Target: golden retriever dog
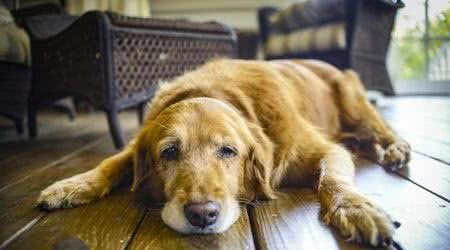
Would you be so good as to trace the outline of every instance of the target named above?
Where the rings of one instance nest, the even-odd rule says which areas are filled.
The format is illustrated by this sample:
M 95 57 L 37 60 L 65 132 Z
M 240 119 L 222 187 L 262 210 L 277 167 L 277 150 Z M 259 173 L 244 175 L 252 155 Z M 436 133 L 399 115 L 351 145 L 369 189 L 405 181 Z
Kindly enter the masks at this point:
M 37 202 L 40 207 L 46 209 L 64 208 L 87 203 L 106 195 L 117 185 L 129 170 L 133 171 L 132 191 L 139 190 L 148 194 L 148 199 L 164 203 L 162 218 L 165 224 L 179 232 L 187 234 L 219 233 L 228 229 L 240 216 L 239 200 L 276 199 L 279 187 L 286 185 L 308 185 L 316 190 L 322 207 L 322 218 L 325 223 L 334 227 L 344 237 L 352 241 L 378 246 L 386 246 L 391 244 L 396 225 L 386 213 L 357 190 L 352 181 L 355 168 L 351 152 L 358 156 L 367 157 L 387 168 L 393 170 L 406 166 L 410 156 L 410 146 L 393 132 L 366 98 L 365 90 L 356 73 L 351 70 L 341 71 L 324 62 L 309 60 L 249 61 L 242 60 L 217 59 L 162 85 L 149 105 L 146 122 L 138 134 L 121 152 L 106 159 L 90 171 L 56 182 L 41 192 Z

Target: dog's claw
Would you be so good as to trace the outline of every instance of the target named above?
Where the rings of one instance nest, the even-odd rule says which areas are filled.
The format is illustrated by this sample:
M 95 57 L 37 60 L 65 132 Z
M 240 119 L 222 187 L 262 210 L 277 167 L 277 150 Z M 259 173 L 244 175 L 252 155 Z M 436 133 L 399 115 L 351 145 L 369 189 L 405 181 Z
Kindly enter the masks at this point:
M 392 237 L 387 237 L 384 242 L 385 244 L 385 246 L 389 246 L 392 245 Z
M 49 206 L 47 202 L 43 201 L 41 202 L 40 202 L 36 204 L 35 203 L 35 207 L 39 209 L 48 211 L 49 210 Z

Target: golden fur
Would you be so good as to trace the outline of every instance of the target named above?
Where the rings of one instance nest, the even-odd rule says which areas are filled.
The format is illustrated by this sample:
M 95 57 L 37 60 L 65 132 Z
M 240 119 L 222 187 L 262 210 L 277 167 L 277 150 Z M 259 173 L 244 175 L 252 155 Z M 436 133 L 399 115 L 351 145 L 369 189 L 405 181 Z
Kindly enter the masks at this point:
M 356 190 L 353 185 L 354 166 L 351 155 L 341 143 L 358 155 L 367 157 L 392 170 L 405 166 L 409 159 L 409 145 L 393 133 L 366 98 L 364 88 L 356 74 L 350 70 L 341 71 L 324 62 L 309 60 L 288 60 L 264 62 L 220 59 L 213 61 L 168 83 L 163 84 L 150 104 L 144 127 L 123 151 L 103 161 L 96 169 L 55 183 L 41 193 L 38 202 L 43 208 L 52 209 L 86 203 L 105 195 L 121 180 L 127 170 L 133 165 L 134 175 L 132 190 L 145 190 L 152 200 L 165 202 L 162 214 L 164 222 L 175 230 L 184 233 L 208 233 L 221 232 L 229 228 L 239 216 L 238 200 L 273 199 L 277 197 L 277 188 L 283 185 L 308 185 L 316 189 L 324 212 L 323 217 L 324 222 L 334 227 L 347 239 L 376 246 L 391 245 L 394 228 L 389 216 Z M 188 202 L 216 201 L 221 205 L 220 216 L 215 224 L 206 228 L 197 228 L 189 224 L 182 212 Z M 176 149 L 176 158 L 165 159 L 162 152 L 169 147 Z M 232 147 L 237 153 L 224 156 L 217 153 L 225 146 Z

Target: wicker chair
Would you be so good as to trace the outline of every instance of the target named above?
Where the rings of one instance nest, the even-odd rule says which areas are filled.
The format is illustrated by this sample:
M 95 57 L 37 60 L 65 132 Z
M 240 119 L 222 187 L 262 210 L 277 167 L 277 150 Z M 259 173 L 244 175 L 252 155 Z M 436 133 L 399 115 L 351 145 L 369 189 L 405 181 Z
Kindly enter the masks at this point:
M 237 51 L 235 34 L 230 28 L 214 22 L 204 23 L 195 23 L 183 20 L 168 20 L 128 17 L 107 12 L 91 11 L 79 17 L 64 15 L 28 18 L 25 25 L 31 34 L 32 60 L 32 84 L 28 106 L 28 127 L 30 136 L 37 136 L 36 115 L 38 108 L 64 96 L 74 96 L 86 100 L 97 108 L 106 112 L 110 130 L 116 149 L 124 146 L 124 140 L 118 120 L 118 112 L 126 108 L 139 105 L 141 109 L 139 117 L 143 119 L 142 108 L 152 97 L 160 81 L 170 79 L 196 67 L 212 57 L 234 57 Z
M 266 46 L 270 37 L 277 33 L 282 33 L 288 36 L 305 29 L 313 30 L 337 23 L 344 23 L 345 27 L 343 38 L 346 42 L 344 46 L 340 48 L 337 46 L 319 50 L 315 49 L 303 51 L 288 51 L 274 55 L 266 54 L 265 59 L 298 58 L 310 58 L 324 60 L 342 69 L 351 68 L 359 73 L 364 83 L 368 89 L 381 91 L 387 94 L 394 94 L 385 62 L 397 10 L 405 5 L 399 0 L 309 0 L 298 4 L 290 9 L 280 10 L 270 7 L 264 7 L 259 10 L 259 22 L 262 41 Z M 278 19 L 270 17 L 280 14 L 285 15 Z M 297 39 L 297 43 L 305 43 L 305 40 Z M 274 20 L 279 21 L 274 25 Z M 292 11 L 296 6 L 296 10 Z
M 23 134 L 24 120 L 26 111 L 28 94 L 29 93 L 31 77 L 31 69 L 27 66 L 22 64 L 7 62 L 0 62 L 0 114 L 13 120 L 18 134 Z
M 13 120 L 18 134 L 22 134 L 24 129 L 24 124 L 28 98 L 31 82 L 31 68 L 28 63 L 22 62 L 0 61 L 0 114 L 5 116 Z M 45 4 L 11 11 L 14 21 L 18 27 L 23 27 L 25 18 L 38 15 L 51 15 L 65 13 L 63 9 L 57 5 L 51 4 Z M 52 107 L 57 108 L 69 114 L 69 119 L 73 119 L 75 115 L 75 110 L 72 103 L 63 102 L 66 100 L 60 100 L 52 104 Z

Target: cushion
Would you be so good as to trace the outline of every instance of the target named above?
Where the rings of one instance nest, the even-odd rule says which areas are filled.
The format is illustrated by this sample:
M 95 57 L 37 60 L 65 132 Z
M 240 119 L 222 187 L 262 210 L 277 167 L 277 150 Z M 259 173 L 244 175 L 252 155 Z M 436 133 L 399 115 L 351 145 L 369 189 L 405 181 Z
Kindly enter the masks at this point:
M 307 0 L 294 4 L 287 8 L 274 13 L 269 18 L 269 22 L 271 27 L 271 31 L 277 33 L 282 33 L 291 32 L 303 28 L 313 26 L 319 26 L 326 23 L 345 20 L 346 14 L 346 5 L 345 0 Z
M 295 53 L 313 51 L 322 51 L 334 49 L 345 49 L 346 43 L 345 22 L 338 22 L 316 27 L 305 28 L 286 34 L 277 34 L 269 35 L 268 39 L 265 45 L 265 54 L 272 56 L 278 56 Z
M 293 53 L 316 51 L 323 51 L 335 49 L 344 49 L 346 46 L 346 37 L 345 33 L 346 23 L 346 0 L 307 0 L 294 4 L 287 8 L 274 13 L 269 18 L 269 32 L 265 47 L 266 54 L 272 56 L 280 56 Z
M 0 3 L 0 61 L 16 63 L 30 65 L 30 42 L 27 33 L 16 25 L 9 11 L 5 6 Z

